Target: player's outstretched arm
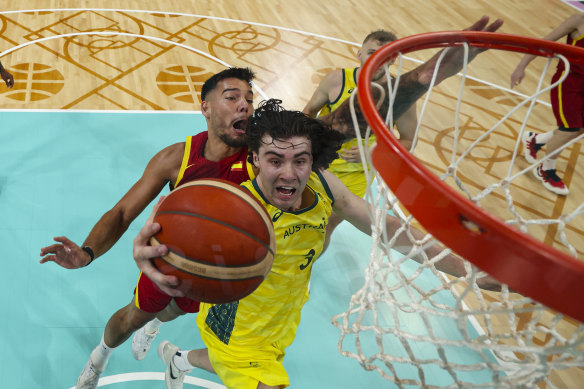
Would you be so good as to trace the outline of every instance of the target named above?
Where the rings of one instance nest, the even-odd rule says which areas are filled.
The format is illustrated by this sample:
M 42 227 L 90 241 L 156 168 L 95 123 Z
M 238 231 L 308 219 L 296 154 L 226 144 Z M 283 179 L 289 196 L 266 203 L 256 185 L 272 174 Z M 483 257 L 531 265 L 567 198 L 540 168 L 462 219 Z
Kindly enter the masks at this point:
M 411 150 L 416 133 L 416 130 L 418 123 L 416 104 L 413 104 L 400 118 L 395 121 L 396 128 L 400 135 L 399 141 L 406 150 Z
M 401 77 L 393 106 L 393 121 L 397 120 L 421 97 L 425 94 L 429 87 L 438 59 L 442 52 L 442 50 L 426 62 Z M 330 114 L 318 118 L 336 130 L 342 133 L 349 139 L 356 136 L 350 112 L 350 99 L 348 99 Z M 436 85 L 460 71 L 463 65 L 464 47 L 450 48 L 444 57 L 438 69 L 436 81 Z M 500 18 L 489 25 L 489 17 L 484 16 L 465 30 L 495 32 L 502 26 L 503 22 Z M 382 118 L 387 115 L 389 96 L 387 84 L 381 85 L 382 91 L 377 88 L 371 88 L 374 100 L 379 101 L 383 98 L 383 102 L 377 104 Z M 364 134 L 367 124 L 358 103 L 356 103 L 355 108 L 360 130 Z M 472 48 L 469 51 L 469 61 L 486 49 Z
M 542 38 L 551 41 L 555 41 L 569 34 L 573 31 L 578 30 L 579 27 L 584 24 L 584 14 L 579 13 L 569 17 L 553 30 L 544 37 Z M 522 58 L 517 66 L 511 74 L 511 88 L 520 84 L 525 76 L 525 70 L 527 67 L 536 56 L 529 54 L 525 54 Z
M 161 197 L 152 212 L 147 221 L 133 241 L 133 257 L 140 271 L 156 284 L 162 291 L 171 296 L 176 297 L 181 297 L 185 295 L 174 287 L 178 285 L 179 281 L 176 277 L 164 275 L 153 266 L 151 259 L 168 254 L 168 247 L 162 244 L 155 246 L 149 245 L 150 240 L 161 228 L 158 223 L 152 223 L 159 205 L 165 197 Z
M 328 171 L 324 171 L 322 174 L 330 188 L 335 199 L 334 210 L 337 215 L 346 220 L 365 233 L 371 235 L 371 225 L 369 217 L 368 206 L 364 199 L 353 194 L 338 178 Z M 386 218 L 386 229 L 390 236 L 395 234 L 402 229 L 392 247 L 393 249 L 407 256 L 413 248 L 412 238 L 420 242 L 425 235 L 422 231 L 414 227 L 410 227 L 406 230 L 395 216 L 388 214 Z M 452 253 L 448 253 L 440 260 L 435 263 L 436 269 L 456 277 L 464 277 L 467 273 L 462 259 Z M 429 258 L 434 258 L 441 254 L 446 248 L 437 242 L 411 258 L 417 262 L 422 263 L 425 255 Z M 494 291 L 500 291 L 502 284 L 487 275 L 477 279 L 477 285 L 481 288 Z
M 41 248 L 40 255 L 44 257 L 40 261 L 41 264 L 53 261 L 64 268 L 71 269 L 77 269 L 88 265 L 92 260 L 89 253 L 85 251 L 79 246 L 64 236 L 62 236 L 53 238 L 58 243 L 45 247 Z
M 156 198 L 167 183 L 176 176 L 181 165 L 184 148 L 184 143 L 178 143 L 162 150 L 151 159 L 144 171 L 142 176 L 112 209 L 105 213 L 94 226 L 81 246 L 77 245 L 66 237 L 58 237 L 53 239 L 58 243 L 42 248 L 40 252 L 41 259 L 40 263 L 54 262 L 67 269 L 76 269 L 89 265 L 92 260 L 89 254 L 80 247 L 88 246 L 94 254 L 94 259 L 106 253 L 121 237 L 135 218 Z
M 448 50 L 444 56 L 441 64 L 437 71 L 436 78 L 436 85 L 457 73 L 461 70 L 464 64 L 464 58 L 465 52 L 463 47 L 455 47 Z M 424 85 L 428 86 L 432 80 L 433 74 L 439 58 L 443 50 L 436 54 L 426 62 L 407 74 L 412 73 L 412 78 Z M 503 19 L 497 19 L 489 25 L 489 16 L 484 16 L 472 25 L 463 31 L 475 31 L 496 32 L 503 24 Z M 472 47 L 469 50 L 469 55 L 468 62 L 472 61 L 478 54 L 486 50 L 482 48 Z

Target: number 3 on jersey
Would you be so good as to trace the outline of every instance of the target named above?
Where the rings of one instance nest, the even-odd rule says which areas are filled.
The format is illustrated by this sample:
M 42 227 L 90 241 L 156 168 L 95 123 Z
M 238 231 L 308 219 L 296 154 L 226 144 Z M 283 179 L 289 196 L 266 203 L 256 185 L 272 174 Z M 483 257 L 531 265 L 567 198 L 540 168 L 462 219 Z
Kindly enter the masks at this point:
M 307 268 L 309 266 L 313 259 L 315 254 L 315 250 L 313 249 L 312 249 L 305 255 L 305 259 L 308 261 L 304 264 L 302 264 L 299 266 L 301 270 L 303 270 Z

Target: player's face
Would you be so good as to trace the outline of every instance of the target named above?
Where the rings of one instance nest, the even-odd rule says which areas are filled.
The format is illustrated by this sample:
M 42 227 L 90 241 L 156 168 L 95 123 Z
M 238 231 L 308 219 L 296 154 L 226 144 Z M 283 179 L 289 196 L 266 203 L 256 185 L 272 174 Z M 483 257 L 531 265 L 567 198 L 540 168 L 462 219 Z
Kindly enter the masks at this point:
M 235 78 L 227 78 L 218 82 L 216 88 L 207 95 L 206 100 L 202 102 L 202 111 L 207 120 L 208 126 L 208 131 L 216 136 L 226 144 L 231 147 L 241 147 L 245 145 L 245 137 L 248 118 L 253 114 L 253 91 L 246 81 Z
M 290 211 L 300 209 L 302 204 L 302 195 L 312 170 L 312 164 L 311 141 L 305 137 L 294 137 L 283 140 L 275 140 L 268 135 L 264 135 L 258 153 L 254 153 L 254 163 L 259 169 L 257 180 L 259 186 L 269 202 L 280 209 Z
M 358 57 L 360 61 L 362 67 L 370 56 L 387 43 L 383 43 L 380 41 L 372 39 L 364 43 L 358 53 Z M 391 64 L 386 62 L 385 65 L 379 68 L 379 69 L 373 76 L 372 81 L 380 81 L 384 79 L 385 75 L 384 67 Z

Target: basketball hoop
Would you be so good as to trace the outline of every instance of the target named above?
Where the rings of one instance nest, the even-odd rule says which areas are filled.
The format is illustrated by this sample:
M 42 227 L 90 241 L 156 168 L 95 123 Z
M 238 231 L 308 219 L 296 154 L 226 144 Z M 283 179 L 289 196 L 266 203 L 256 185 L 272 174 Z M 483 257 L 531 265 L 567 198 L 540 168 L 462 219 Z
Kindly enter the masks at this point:
M 555 388 L 549 377 L 551 371 L 584 366 L 584 261 L 577 256 L 583 249 L 566 237 L 567 225 L 583 212 L 584 201 L 573 211 L 554 220 L 530 220 L 518 210 L 513 198 L 512 181 L 529 179 L 523 177 L 535 164 L 521 170 L 516 159 L 521 139 L 537 97 L 553 87 L 541 88 L 545 73 L 554 57 L 568 63 L 584 63 L 584 49 L 544 40 L 490 32 L 458 31 L 423 34 L 404 38 L 386 45 L 373 54 L 361 70 L 357 97 L 364 116 L 377 138 L 377 146 L 371 149 L 362 141 L 362 154 L 370 163 L 373 175 L 377 178 L 376 196 L 368 191 L 368 199 L 372 205 L 373 243 L 364 287 L 353 296 L 349 309 L 332 320 L 342 331 L 339 347 L 342 354 L 357 359 L 367 370 L 375 370 L 398 385 L 416 385 L 422 387 L 529 387 L 543 381 Z M 526 53 L 549 58 L 535 93 L 520 103 L 493 126 L 471 140 L 461 138 L 459 120 L 467 69 L 465 61 L 452 132 L 448 135 L 452 150 L 452 160 L 439 175 L 436 162 L 431 169 L 403 147 L 392 133 L 393 123 L 391 109 L 399 84 L 403 54 L 424 49 L 441 48 L 464 50 L 467 56 L 469 47 Z M 384 228 L 383 217 L 390 210 L 401 219 L 404 231 L 414 225 L 421 225 L 429 234 L 421 241 L 412 241 L 415 251 L 436 239 L 466 260 L 467 276 L 455 280 L 440 276 L 434 265 L 441 258 L 427 258 L 417 269 L 404 271 L 402 266 L 412 254 L 405 257 L 397 256 L 391 249 L 394 238 Z M 480 189 L 468 190 L 468 174 L 463 178 L 461 164 L 478 152 L 476 147 L 499 131 L 499 135 L 514 138 L 508 171 L 493 184 Z M 389 112 L 386 121 L 379 115 L 372 93 L 371 81 L 375 70 L 398 57 L 400 68 L 393 85 L 389 85 Z M 529 227 L 535 223 L 556 225 L 563 247 L 553 247 L 526 233 Z M 505 284 L 496 297 L 485 298 L 475 283 L 483 271 Z M 508 134 L 499 127 L 518 110 L 528 106 L 529 110 L 516 133 Z M 446 318 L 458 329 L 458 339 L 438 335 L 432 320 L 437 317 Z M 495 192 L 508 207 L 503 218 L 482 206 L 485 198 Z M 477 353 L 479 362 L 467 363 L 448 356 L 448 347 L 462 347 Z M 427 377 L 430 364 L 447 373 L 447 384 L 431 385 Z M 418 275 L 429 270 L 442 283 L 427 290 L 415 281 Z M 411 341 L 432 344 L 437 350 L 433 357 L 420 358 Z M 363 347 L 363 336 L 372 330 L 379 350 L 369 356 Z M 426 331 L 409 330 L 403 315 L 419 318 Z M 422 110 L 417 131 L 426 124 L 424 114 L 434 86 L 432 81 Z M 490 376 L 477 382 L 463 374 L 483 370 Z M 391 337 L 404 350 L 402 355 L 394 350 L 385 350 Z M 399 373 L 400 364 L 412 365 L 416 368 L 404 378 Z M 343 349 L 348 336 L 355 336 L 355 351 Z M 453 303 L 444 303 L 436 296 L 447 292 Z M 503 323 L 504 330 L 495 327 L 494 322 Z M 476 327 L 476 333 L 467 329 L 468 325 Z M 446 179 L 452 179 L 456 185 L 448 185 Z M 470 143 L 466 150 L 458 149 Z

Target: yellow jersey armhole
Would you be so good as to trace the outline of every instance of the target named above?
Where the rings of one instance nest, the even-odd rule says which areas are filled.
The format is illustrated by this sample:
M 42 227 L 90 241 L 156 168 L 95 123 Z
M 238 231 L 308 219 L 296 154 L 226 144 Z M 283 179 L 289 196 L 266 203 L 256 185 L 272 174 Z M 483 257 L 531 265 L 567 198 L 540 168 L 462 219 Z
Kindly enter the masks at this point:
M 186 170 L 190 155 L 191 146 L 192 142 L 192 136 L 188 136 L 186 139 L 185 144 L 185 148 L 183 156 L 183 158 L 179 172 L 176 182 L 174 184 L 173 188 L 176 188 L 178 184 L 182 179 Z

